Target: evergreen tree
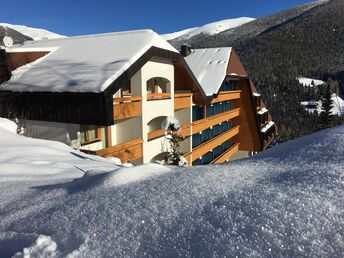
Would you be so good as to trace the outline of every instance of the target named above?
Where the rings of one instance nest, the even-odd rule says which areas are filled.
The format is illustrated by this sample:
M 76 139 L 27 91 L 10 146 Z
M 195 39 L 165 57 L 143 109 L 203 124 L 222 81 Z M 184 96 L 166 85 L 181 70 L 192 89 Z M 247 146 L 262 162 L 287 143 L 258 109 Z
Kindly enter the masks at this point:
M 320 116 L 319 125 L 320 129 L 324 129 L 333 126 L 333 117 L 332 113 L 333 103 L 331 91 L 329 85 L 327 85 L 326 90 L 323 96 L 322 97 L 322 106 Z
M 180 146 L 181 142 L 187 139 L 189 137 L 185 137 L 180 134 L 180 126 L 173 123 L 171 123 L 168 125 L 166 138 L 169 140 L 170 147 L 170 151 L 168 153 L 165 158 L 165 162 L 170 165 L 184 166 L 188 165 L 186 160 L 183 156 L 183 154 L 180 150 Z

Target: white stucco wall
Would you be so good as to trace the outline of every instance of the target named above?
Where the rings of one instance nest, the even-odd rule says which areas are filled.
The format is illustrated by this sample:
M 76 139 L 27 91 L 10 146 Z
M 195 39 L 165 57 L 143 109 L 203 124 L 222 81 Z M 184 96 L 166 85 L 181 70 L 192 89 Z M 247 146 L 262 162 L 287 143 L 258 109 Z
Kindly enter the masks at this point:
M 115 125 L 111 126 L 111 133 L 112 145 L 116 145 L 120 144 L 137 139 L 141 139 L 142 137 L 142 118 L 140 117 L 132 117 L 134 118 L 125 119 L 117 121 L 115 121 Z

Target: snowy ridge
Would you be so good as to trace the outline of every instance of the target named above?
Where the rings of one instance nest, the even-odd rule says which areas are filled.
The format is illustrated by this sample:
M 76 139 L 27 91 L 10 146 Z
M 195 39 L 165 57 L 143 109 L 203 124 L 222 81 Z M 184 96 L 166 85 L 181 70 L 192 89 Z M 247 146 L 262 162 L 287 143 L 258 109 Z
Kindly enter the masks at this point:
M 200 27 L 192 28 L 183 30 L 178 32 L 165 34 L 161 35 L 165 40 L 169 40 L 178 39 L 183 40 L 188 39 L 199 34 L 203 34 L 214 35 L 222 32 L 229 29 L 241 26 L 242 25 L 251 21 L 256 20 L 253 18 L 245 17 L 241 17 L 239 18 L 231 19 L 227 19 L 207 24 Z
M 44 29 L 35 28 L 29 27 L 22 25 L 16 25 L 5 23 L 0 23 L 0 26 L 5 26 L 13 29 L 33 39 L 34 40 L 40 40 L 49 39 L 60 38 L 65 37 L 65 36 L 54 33 Z
M 5 142 L 0 145 L 0 215 L 0 257 L 22 256 L 85 257 L 124 257 L 160 256 L 209 257 L 215 253 L 219 256 L 258 257 L 341 257 L 344 250 L 343 192 L 344 162 L 340 157 L 344 157 L 344 125 L 282 144 L 250 158 L 219 166 L 203 166 L 171 170 L 155 165 L 142 166 L 121 170 L 120 166 L 112 165 L 104 159 L 78 153 L 61 144 L 18 136 L 0 128 L 0 132 Z M 77 169 L 76 165 L 86 170 L 86 174 Z M 49 175 L 55 168 L 55 178 Z

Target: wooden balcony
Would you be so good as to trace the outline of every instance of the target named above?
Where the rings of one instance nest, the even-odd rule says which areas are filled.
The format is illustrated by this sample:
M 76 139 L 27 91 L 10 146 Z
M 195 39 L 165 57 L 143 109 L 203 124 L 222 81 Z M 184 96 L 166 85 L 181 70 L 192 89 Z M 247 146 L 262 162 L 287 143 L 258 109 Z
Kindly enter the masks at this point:
M 83 152 L 104 157 L 115 157 L 119 158 L 123 162 L 127 162 L 130 160 L 135 160 L 141 157 L 142 157 L 142 146 L 143 140 L 141 139 L 135 139 L 135 140 L 121 144 L 106 148 L 96 151 L 84 151 L 83 149 Z
M 230 130 L 223 133 L 200 145 L 195 148 L 193 148 L 192 152 L 190 152 L 184 155 L 185 158 L 190 162 L 191 162 L 213 149 L 224 142 L 239 134 L 239 132 L 240 126 L 236 126 L 231 129 Z
M 142 97 L 125 97 L 121 98 L 114 98 L 113 101 L 114 106 L 113 107 L 114 116 L 115 120 L 117 120 L 140 116 L 142 111 L 141 104 Z
M 240 99 L 241 94 L 241 90 L 235 90 L 231 91 L 223 91 L 219 93 L 217 97 L 212 100 L 212 103 L 216 103 L 225 101 L 230 100 Z
M 148 133 L 148 141 L 150 141 L 164 136 L 165 135 L 165 131 L 161 129 L 151 132 Z M 191 129 L 192 125 L 190 124 L 183 124 L 185 125 L 181 125 L 181 129 L 180 134 L 185 137 L 191 135 Z
M 237 152 L 239 151 L 240 142 L 235 144 L 231 146 L 233 147 L 230 148 L 218 157 L 211 162 L 210 164 L 215 164 L 222 163 L 226 161 L 231 157 Z
M 192 134 L 193 133 L 194 134 L 198 132 L 202 131 L 210 127 L 239 116 L 240 114 L 240 108 L 238 108 L 236 109 L 230 110 L 210 117 L 193 122 Z
M 174 110 L 176 110 L 186 108 L 191 108 L 192 104 L 192 93 L 176 93 L 174 96 Z
M 147 100 L 150 101 L 155 100 L 159 100 L 170 99 L 171 98 L 171 94 L 169 93 L 148 93 L 147 96 Z

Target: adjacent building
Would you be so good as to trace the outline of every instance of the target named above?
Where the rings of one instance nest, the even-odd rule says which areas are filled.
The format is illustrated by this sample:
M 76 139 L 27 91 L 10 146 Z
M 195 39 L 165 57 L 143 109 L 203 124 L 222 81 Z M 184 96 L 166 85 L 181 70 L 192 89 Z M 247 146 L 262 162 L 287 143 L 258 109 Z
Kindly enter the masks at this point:
M 190 137 L 182 143 L 181 150 L 191 165 L 222 163 L 231 159 L 246 157 L 264 149 L 270 144 L 276 133 L 276 128 L 269 113 L 232 48 L 192 49 L 185 45 L 180 52 L 151 30 L 133 31 L 29 42 L 1 50 L 0 56 L 0 96 L 2 117 L 19 117 L 27 130 L 29 136 L 63 142 L 88 153 L 103 156 L 115 156 L 125 162 L 130 161 L 136 164 L 147 163 L 162 159 L 169 147 L 160 123 L 167 117 L 175 117 L 181 122 L 181 134 Z

